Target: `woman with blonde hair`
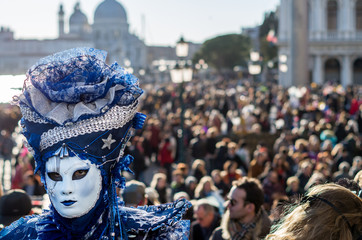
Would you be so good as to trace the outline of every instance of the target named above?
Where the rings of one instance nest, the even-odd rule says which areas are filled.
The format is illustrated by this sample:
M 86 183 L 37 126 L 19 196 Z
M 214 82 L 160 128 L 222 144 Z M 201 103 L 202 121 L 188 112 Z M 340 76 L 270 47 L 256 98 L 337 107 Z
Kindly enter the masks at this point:
M 272 227 L 272 233 L 267 236 L 266 240 L 271 240 L 275 239 L 282 240 L 310 240 L 314 239 L 347 240 L 362 239 L 362 199 L 348 189 L 337 184 L 329 183 L 328 184 L 318 185 L 310 189 L 307 195 L 301 199 L 303 200 L 293 208 L 283 217 L 281 222 Z
M 213 179 L 209 176 L 206 176 L 202 177 L 195 190 L 195 199 L 198 199 L 207 198 L 211 200 L 216 200 L 216 201 L 218 205 L 220 214 L 222 214 L 224 209 L 224 200 L 222 196 L 221 197 L 221 192 L 214 184 Z
M 160 204 L 161 203 L 166 203 L 171 201 L 171 189 L 168 185 L 167 181 L 167 177 L 165 173 L 156 173 L 153 177 L 151 183 L 150 182 L 150 187 L 154 189 L 157 192 Z
M 195 198 L 198 199 L 204 198 L 208 196 L 213 192 L 218 192 L 219 190 L 214 184 L 214 183 L 211 177 L 209 176 L 205 176 L 201 178 L 195 190 Z
M 199 182 L 201 178 L 207 175 L 206 164 L 204 160 L 200 159 L 196 159 L 192 164 L 191 171 L 191 175 L 195 177 L 197 180 Z

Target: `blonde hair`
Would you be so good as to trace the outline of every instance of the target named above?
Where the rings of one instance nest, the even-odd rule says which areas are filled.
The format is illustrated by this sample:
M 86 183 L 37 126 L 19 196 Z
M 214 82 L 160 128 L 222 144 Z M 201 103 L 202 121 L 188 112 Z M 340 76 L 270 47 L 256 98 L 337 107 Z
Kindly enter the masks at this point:
M 280 223 L 273 226 L 272 231 L 266 238 L 268 240 L 276 239 L 281 240 L 308 240 L 321 239 L 338 240 L 342 239 L 347 240 L 353 240 L 357 233 L 362 231 L 362 201 L 358 196 L 347 189 L 337 184 L 330 183 L 328 184 L 318 185 L 310 189 L 307 195 L 311 200 L 302 201 L 301 203 L 296 205 L 294 209 L 285 216 Z M 354 230 L 352 234 L 352 229 Z
M 362 170 L 361 170 L 358 172 L 357 173 L 354 178 L 354 181 L 358 183 L 357 184 L 362 188 Z
M 206 167 L 205 166 L 205 161 L 201 159 L 195 159 L 193 163 L 191 168 L 194 170 L 195 170 L 200 166 Z
M 298 178 L 299 177 L 293 176 L 292 176 L 288 178 L 287 181 L 287 186 L 291 186 L 293 182 L 297 182 L 298 185 L 300 181 Z
M 165 179 L 163 180 L 167 181 L 167 177 L 166 174 L 162 173 L 156 173 L 153 177 L 151 183 L 150 182 L 150 187 L 151 187 L 155 189 L 157 188 L 158 181 L 161 179 Z
M 200 181 L 195 189 L 195 198 L 199 198 L 206 197 L 205 195 L 204 197 L 204 188 L 206 183 L 208 182 L 210 183 L 210 187 L 211 191 L 218 191 L 218 189 L 214 184 L 213 179 L 209 176 L 205 176 L 201 178 Z
M 308 146 L 308 141 L 302 138 L 298 138 L 300 139 L 297 139 L 295 143 L 295 149 L 296 147 L 297 151 L 302 149 L 300 148 L 305 148 L 301 150 L 305 150 Z

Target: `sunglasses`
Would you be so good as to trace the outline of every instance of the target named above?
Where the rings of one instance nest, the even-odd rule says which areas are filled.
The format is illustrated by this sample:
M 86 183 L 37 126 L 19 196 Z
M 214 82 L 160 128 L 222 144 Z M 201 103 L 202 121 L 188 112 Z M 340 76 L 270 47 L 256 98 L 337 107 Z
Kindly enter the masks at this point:
M 231 206 L 235 206 L 236 204 L 236 200 L 234 199 L 228 198 L 228 200 Z
M 238 203 L 237 202 L 235 199 L 229 198 L 226 200 L 231 204 L 229 205 L 234 206 Z M 244 200 L 244 206 L 247 204 L 251 203 L 250 202 L 246 200 Z

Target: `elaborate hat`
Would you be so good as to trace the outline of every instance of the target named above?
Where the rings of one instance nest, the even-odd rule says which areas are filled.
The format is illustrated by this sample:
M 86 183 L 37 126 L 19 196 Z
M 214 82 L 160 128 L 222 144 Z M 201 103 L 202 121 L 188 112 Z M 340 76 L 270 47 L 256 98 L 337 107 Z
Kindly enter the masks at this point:
M 89 48 L 75 48 L 43 58 L 28 70 L 22 94 L 13 99 L 19 105 L 23 116 L 21 124 L 30 149 L 36 159 L 36 173 L 39 169 L 43 176 L 45 163 L 49 157 L 55 156 L 63 157 L 75 155 L 82 159 L 88 159 L 100 167 L 107 163 L 118 164 L 118 170 L 127 169 L 132 159 L 123 157 L 123 152 L 126 143 L 131 136 L 134 128 L 141 128 L 146 116 L 137 112 L 138 100 L 143 91 L 139 86 L 138 79 L 115 63 L 109 66 L 105 61 L 107 55 L 105 51 Z

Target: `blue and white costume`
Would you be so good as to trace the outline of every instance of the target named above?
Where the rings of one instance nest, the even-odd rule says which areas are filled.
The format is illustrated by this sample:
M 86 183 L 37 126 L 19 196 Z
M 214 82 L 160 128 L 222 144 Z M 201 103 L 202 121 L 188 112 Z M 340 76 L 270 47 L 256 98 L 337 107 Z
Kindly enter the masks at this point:
M 134 129 L 142 128 L 146 115 L 137 112 L 138 100 L 143 91 L 138 85 L 138 79 L 128 73 L 116 63 L 110 66 L 105 63 L 106 52 L 90 48 L 75 48 L 42 59 L 27 72 L 27 78 L 24 83 L 23 93 L 14 99 L 19 106 L 23 115 L 21 122 L 23 133 L 34 156 L 36 163 L 35 172 L 39 172 L 51 200 L 51 208 L 40 215 L 28 216 L 19 220 L 0 232 L 0 239 L 155 239 L 188 239 L 189 223 L 181 217 L 191 205 L 187 200 L 181 200 L 167 204 L 134 208 L 126 208 L 116 195 L 116 187 L 124 188 L 125 180 L 121 175 L 122 171 L 131 171 L 128 167 L 133 159 L 130 155 L 124 156 L 123 152 L 127 142 L 133 134 Z

